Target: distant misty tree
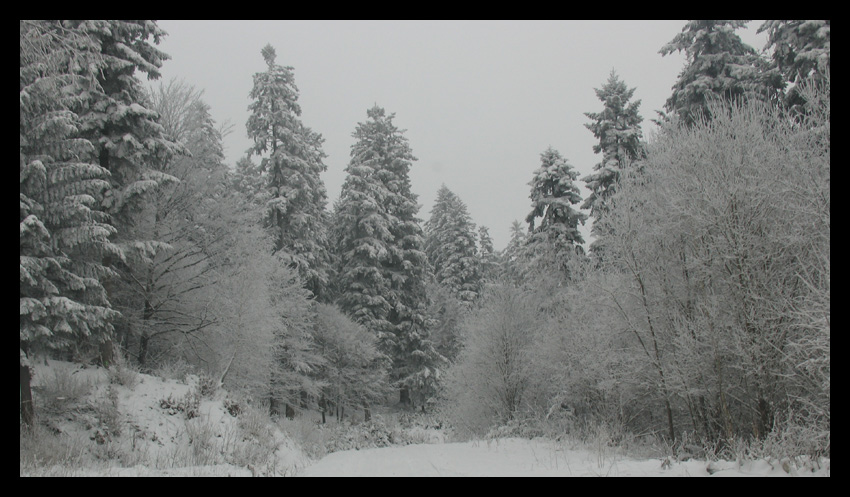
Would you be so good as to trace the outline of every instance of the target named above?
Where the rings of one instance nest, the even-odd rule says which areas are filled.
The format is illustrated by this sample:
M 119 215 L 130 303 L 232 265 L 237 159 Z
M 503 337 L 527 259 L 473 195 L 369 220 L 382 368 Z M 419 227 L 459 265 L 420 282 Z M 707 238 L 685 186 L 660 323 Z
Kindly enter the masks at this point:
M 387 115 L 383 108 L 375 106 L 367 111 L 368 121 L 358 124 L 353 135 L 356 141 L 351 150 L 351 159 L 346 169 L 347 175 L 336 210 L 335 229 L 339 263 L 337 290 L 339 305 L 345 313 L 377 335 L 379 349 L 394 360 L 390 378 L 401 388 L 402 401 L 407 401 L 411 392 L 426 398 L 435 388 L 441 359 L 429 337 L 426 325 L 426 283 L 428 262 L 424 247 L 424 234 L 416 216 L 419 208 L 410 186 L 409 171 L 414 157 L 407 139 L 393 123 L 394 114 Z
M 253 204 L 265 206 L 270 193 L 265 189 L 266 179 L 260 165 L 254 163 L 250 155 L 238 159 L 230 177 L 230 181 L 234 190 L 245 196 L 246 200 Z
M 523 271 L 522 266 L 525 262 L 523 249 L 527 238 L 527 230 L 520 221 L 515 220 L 511 223 L 510 230 L 510 237 L 507 245 L 501 253 L 502 266 L 499 276 L 501 279 L 505 279 L 518 282 Z
M 481 275 L 482 283 L 490 282 L 494 281 L 498 274 L 499 268 L 499 257 L 494 248 L 494 244 L 490 235 L 489 230 L 486 226 L 478 226 L 479 265 L 481 269 Z
M 255 142 L 249 152 L 262 157 L 259 168 L 265 183 L 268 228 L 273 235 L 276 252 L 281 251 L 288 263 L 297 269 L 313 294 L 321 298 L 328 281 L 329 263 L 326 228 L 328 220 L 325 213 L 327 195 L 320 174 L 328 168 L 322 161 L 325 155 L 322 149 L 323 138 L 302 123 L 300 119 L 301 112 L 292 67 L 275 64 L 276 54 L 272 46 L 266 45 L 261 52 L 267 66 L 266 71 L 254 74 L 254 84 L 250 94 L 249 117 L 247 123 L 248 136 Z
M 430 337 L 433 342 L 438 353 L 450 363 L 456 359 L 461 347 L 460 327 L 471 308 L 460 301 L 444 286 L 431 282 L 426 287 L 428 299 L 427 317 Z
M 782 85 L 775 75 L 767 71 L 764 63 L 753 48 L 743 42 L 734 31 L 746 26 L 747 20 L 690 20 L 676 37 L 660 49 L 662 56 L 675 52 L 685 52 L 686 64 L 673 88 L 673 93 L 664 106 L 668 113 L 677 114 L 689 126 L 702 117 L 710 118 L 708 104 L 710 99 L 723 97 L 729 102 L 742 97 L 771 98 Z
M 584 241 L 578 229 L 579 224 L 583 225 L 588 216 L 572 206 L 581 202 L 580 189 L 575 183 L 579 175 L 564 157 L 556 150 L 550 147 L 541 154 L 541 164 L 530 183 L 531 189 L 532 210 L 526 218 L 529 228 L 529 235 L 524 248 L 529 254 L 532 264 L 545 271 L 552 269 L 562 271 L 568 276 L 567 263 L 576 253 L 583 253 L 581 246 Z
M 326 383 L 321 390 L 319 404 L 324 422 L 326 413 L 332 409 L 339 412 L 346 407 L 364 408 L 368 414 L 370 405 L 381 400 L 389 388 L 387 373 L 389 358 L 379 352 L 375 335 L 349 318 L 336 307 L 328 304 L 318 304 L 315 310 L 314 329 L 313 333 L 317 351 L 324 360 L 318 371 L 318 377 Z
M 437 283 L 446 287 L 454 297 L 467 306 L 471 306 L 480 292 L 481 276 L 479 260 L 477 252 L 475 225 L 472 221 L 466 206 L 461 199 L 444 185 L 438 190 L 436 200 L 431 212 L 431 217 L 425 225 L 425 248 Z

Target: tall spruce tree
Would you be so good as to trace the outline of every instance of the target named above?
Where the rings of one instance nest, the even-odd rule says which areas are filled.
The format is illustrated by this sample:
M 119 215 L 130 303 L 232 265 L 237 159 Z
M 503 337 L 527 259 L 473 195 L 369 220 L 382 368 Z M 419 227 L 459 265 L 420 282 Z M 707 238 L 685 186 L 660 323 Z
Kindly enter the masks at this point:
M 100 262 L 105 257 L 122 258 L 124 253 L 108 239 L 116 232 L 109 218 L 98 209 L 98 200 L 108 185 L 109 172 L 97 164 L 95 149 L 91 142 L 80 135 L 80 117 L 76 110 L 81 95 L 98 87 L 96 69 L 101 62 L 97 41 L 84 33 L 67 28 L 59 21 L 37 21 L 21 20 L 20 25 L 20 387 L 21 419 L 28 426 L 33 426 L 35 413 L 30 386 L 32 355 L 52 350 L 65 351 L 83 345 L 99 345 L 111 339 L 116 311 L 112 310 L 101 281 L 113 273 Z
M 608 200 L 613 194 L 622 171 L 633 166 L 645 156 L 640 125 L 643 119 L 639 114 L 640 100 L 631 101 L 636 88 L 629 89 L 613 70 L 604 86 L 594 91 L 604 106 L 601 112 L 584 114 L 593 122 L 584 124 L 599 141 L 593 148 L 594 152 L 602 155 L 602 160 L 594 166 L 594 173 L 582 178 L 591 192 L 580 208 L 590 210 L 590 215 L 593 219 L 592 234 L 596 239 L 591 245 L 591 250 L 597 257 L 601 256 L 601 243 L 608 230 L 605 218 Z
M 406 136 L 391 122 L 396 114 L 388 114 L 377 105 L 368 110 L 368 121 L 358 124 L 353 135 L 356 141 L 351 150 L 351 160 L 346 169 L 347 175 L 336 210 L 335 230 L 340 265 L 338 278 L 339 304 L 343 311 L 377 335 L 380 350 L 393 359 L 391 378 L 401 389 L 401 401 L 408 401 L 410 392 L 424 398 L 434 391 L 440 359 L 429 337 L 426 322 L 425 286 L 428 262 L 424 249 L 424 235 L 417 216 L 419 207 L 410 187 L 409 171 L 414 157 Z
M 747 20 L 690 20 L 678 35 L 658 51 L 664 56 L 674 52 L 685 52 L 686 64 L 673 88 L 673 93 L 664 106 L 668 113 L 677 114 L 689 126 L 702 117 L 710 118 L 707 101 L 713 97 L 726 97 L 730 102 L 742 97 L 773 98 L 776 92 L 782 85 L 774 73 L 769 72 L 766 65 L 753 48 L 746 44 L 735 34 L 735 30 L 746 26 Z
M 117 230 L 112 239 L 124 251 L 125 259 L 106 256 L 104 262 L 114 268 L 120 277 L 104 281 L 110 298 L 121 312 L 144 312 L 145 301 L 141 298 L 123 298 L 133 294 L 131 279 L 160 251 L 169 247 L 148 234 L 145 206 L 158 189 L 178 181 L 175 177 L 163 171 L 163 166 L 173 156 L 184 153 L 186 149 L 166 137 L 157 113 L 151 109 L 137 72 L 143 73 L 151 80 L 160 78 L 159 69 L 168 56 L 149 43 L 158 44 L 166 34 L 153 20 L 62 20 L 63 28 L 82 33 L 96 41 L 101 61 L 97 69 L 97 85 L 94 89 L 78 94 L 77 103 L 81 120 L 80 131 L 95 147 L 98 164 L 109 172 L 110 186 L 105 191 L 100 202 L 101 208 L 110 215 Z M 121 341 L 132 332 L 124 319 L 115 323 L 116 338 Z M 113 352 L 112 342 L 106 342 L 102 350 L 101 362 L 110 362 Z
M 329 261 L 326 228 L 328 220 L 325 213 L 327 194 L 320 174 L 328 168 L 323 162 L 325 155 L 321 147 L 324 139 L 300 121 L 301 111 L 292 67 L 275 64 L 276 54 L 272 45 L 266 45 L 261 52 L 267 66 L 266 71 L 255 74 L 250 97 L 253 101 L 249 106 L 250 114 L 247 124 L 248 135 L 255 142 L 249 153 L 261 156 L 260 170 L 265 179 L 267 194 L 267 225 L 275 241 L 275 252 L 281 251 L 285 260 L 299 272 L 308 288 L 317 298 L 322 298 L 328 284 Z
M 532 210 L 526 218 L 529 228 L 529 235 L 524 248 L 537 261 L 535 265 L 547 272 L 551 269 L 559 270 L 569 277 L 568 262 L 574 255 L 583 253 L 582 245 L 584 241 L 577 227 L 586 221 L 587 215 L 573 208 L 575 204 L 581 203 L 580 188 L 575 184 L 578 174 L 569 163 L 557 150 L 550 147 L 541 154 L 541 166 L 534 172 L 534 177 L 530 183 L 531 189 Z
M 435 203 L 428 221 L 425 226 L 425 249 L 437 283 L 446 287 L 450 293 L 466 307 L 470 307 L 480 293 L 481 288 L 481 275 L 479 258 L 477 253 L 475 225 L 472 221 L 466 206 L 461 199 L 443 184 L 438 191 Z

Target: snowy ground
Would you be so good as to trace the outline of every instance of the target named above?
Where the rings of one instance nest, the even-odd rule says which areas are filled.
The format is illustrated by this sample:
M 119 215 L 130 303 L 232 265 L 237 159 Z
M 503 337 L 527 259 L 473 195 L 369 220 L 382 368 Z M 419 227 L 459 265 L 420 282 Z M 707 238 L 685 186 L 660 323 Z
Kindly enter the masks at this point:
M 802 460 L 729 462 L 637 460 L 620 455 L 615 448 L 592 449 L 571 443 L 513 438 L 462 443 L 443 443 L 442 432 L 420 434 L 416 440 L 430 440 L 435 443 L 336 452 L 316 461 L 306 455 L 299 441 L 296 421 L 289 428 L 243 414 L 233 417 L 224 406 L 229 394 L 223 390 L 200 401 L 197 415 L 189 420 L 185 413 L 163 408 L 162 399 L 183 399 L 197 383 L 197 376 L 181 381 L 139 374 L 129 386 L 116 382 L 102 369 L 51 360 L 50 366 L 38 365 L 33 383 L 45 397 L 43 385 L 65 381 L 64 394 L 78 395 L 78 399 L 55 398 L 52 405 L 42 397 L 40 452 L 25 447 L 22 436 L 21 476 L 409 476 L 825 476 L 830 476 L 829 459 L 815 465 Z M 111 426 L 121 426 L 120 435 L 102 437 L 109 424 L 103 421 L 105 412 L 118 413 Z M 118 408 L 110 411 L 104 407 L 111 389 Z M 67 451 L 62 457 L 52 457 L 51 451 Z M 307 419 L 300 427 L 318 428 Z M 33 454 L 37 454 L 38 463 L 32 463 Z
M 704 461 L 671 462 L 669 466 L 659 459 L 636 460 L 575 448 L 569 448 L 555 442 L 540 440 L 503 439 L 487 442 L 478 442 L 418 445 L 332 453 L 315 464 L 304 469 L 298 476 L 476 476 L 532 477 L 579 476 L 633 476 L 651 477 L 672 476 L 676 477 L 697 476 L 829 476 L 829 464 L 827 460 L 820 469 L 814 471 L 798 470 L 788 465 L 789 471 L 783 470 L 782 464 L 763 461 L 747 462 L 740 465 L 723 461 L 708 463 Z

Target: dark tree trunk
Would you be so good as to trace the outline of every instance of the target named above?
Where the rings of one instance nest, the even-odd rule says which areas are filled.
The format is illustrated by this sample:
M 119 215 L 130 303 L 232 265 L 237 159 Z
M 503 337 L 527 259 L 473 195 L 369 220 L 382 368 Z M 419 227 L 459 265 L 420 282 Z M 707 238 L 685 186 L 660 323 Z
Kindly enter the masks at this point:
M 410 404 L 411 400 L 410 397 L 410 393 L 408 389 L 404 387 L 400 389 L 400 403 L 405 406 Z
M 34 407 L 31 386 L 31 371 L 28 365 L 20 364 L 20 402 L 21 418 L 24 424 L 28 427 L 33 427 L 35 418 Z
M 665 398 L 665 407 L 668 425 L 669 434 L 671 443 L 676 441 L 676 438 L 674 426 L 672 410 L 670 402 L 668 398 Z
M 319 406 L 322 418 L 322 424 L 326 424 L 326 417 L 327 403 L 323 393 L 319 401 Z
M 285 414 L 286 418 L 290 419 L 294 419 L 295 412 L 294 408 L 288 403 L 286 404 L 285 405 Z
M 100 345 L 99 350 L 99 365 L 106 368 L 110 367 L 114 362 L 114 351 L 113 340 L 110 338 L 105 342 Z
M 274 417 L 279 416 L 280 413 L 277 401 L 274 396 L 275 395 L 270 395 L 269 400 L 269 414 Z
M 144 323 L 140 337 L 139 354 L 138 361 L 140 366 L 144 367 L 147 358 L 149 347 L 150 337 L 148 325 L 154 315 L 154 310 L 152 305 L 146 297 L 142 318 Z M 149 295 L 152 291 L 152 285 L 149 281 L 145 292 Z
M 140 336 L 139 343 L 139 350 L 137 358 L 140 367 L 143 368 L 145 367 L 147 358 L 150 338 L 145 332 Z

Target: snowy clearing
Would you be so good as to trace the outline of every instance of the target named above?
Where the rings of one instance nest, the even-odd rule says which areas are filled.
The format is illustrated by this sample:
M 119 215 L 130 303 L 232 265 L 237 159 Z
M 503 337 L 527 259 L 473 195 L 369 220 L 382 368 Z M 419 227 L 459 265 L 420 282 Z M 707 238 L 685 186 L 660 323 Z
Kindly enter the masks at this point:
M 666 464 L 659 459 L 638 460 L 596 453 L 578 448 L 572 449 L 558 443 L 544 440 L 528 440 L 512 438 L 499 440 L 396 447 L 338 452 L 329 455 L 317 463 L 304 469 L 298 476 L 339 477 L 362 476 L 377 477 L 412 476 L 533 477 L 660 476 L 686 477 L 698 476 L 829 476 L 829 461 L 825 460 L 820 468 L 814 471 L 798 470 L 789 466 L 789 472 L 783 471 L 781 463 L 770 463 L 766 461 L 751 461 L 739 465 L 734 462 L 718 461 L 710 463 L 694 460 Z

